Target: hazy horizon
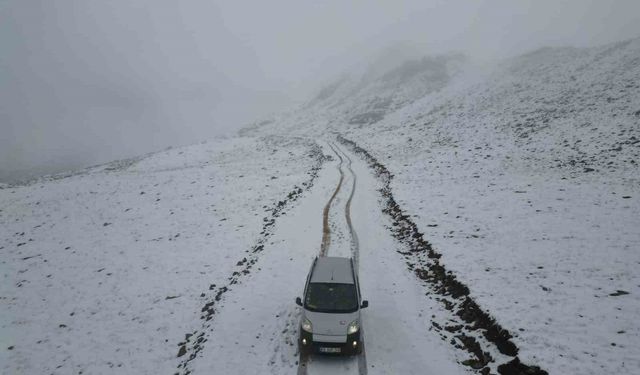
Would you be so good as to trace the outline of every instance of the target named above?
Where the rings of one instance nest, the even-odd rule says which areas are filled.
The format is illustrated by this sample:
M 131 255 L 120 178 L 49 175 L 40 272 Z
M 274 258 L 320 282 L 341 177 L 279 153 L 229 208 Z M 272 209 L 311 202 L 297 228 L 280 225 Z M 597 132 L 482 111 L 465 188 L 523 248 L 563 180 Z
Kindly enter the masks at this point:
M 435 0 L 383 3 L 330 1 L 321 3 L 292 0 L 250 4 L 199 0 L 184 2 L 142 0 L 106 2 L 90 1 L 3 0 L 0 9 L 0 182 L 75 169 L 231 134 L 254 121 L 304 101 L 333 77 L 388 47 L 401 44 L 424 56 L 460 51 L 473 59 L 488 61 L 507 58 L 546 46 L 590 47 L 640 37 L 639 1 L 486 1 L 467 3 Z

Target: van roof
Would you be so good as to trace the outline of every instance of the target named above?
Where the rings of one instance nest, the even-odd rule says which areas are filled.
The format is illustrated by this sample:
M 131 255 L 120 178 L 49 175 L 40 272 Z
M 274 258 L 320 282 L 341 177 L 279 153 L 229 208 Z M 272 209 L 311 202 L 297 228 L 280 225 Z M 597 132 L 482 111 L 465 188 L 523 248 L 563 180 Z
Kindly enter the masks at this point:
M 312 272 L 312 276 L 310 282 L 327 283 L 332 283 L 355 284 L 350 258 L 338 257 L 319 257 L 316 262 Z

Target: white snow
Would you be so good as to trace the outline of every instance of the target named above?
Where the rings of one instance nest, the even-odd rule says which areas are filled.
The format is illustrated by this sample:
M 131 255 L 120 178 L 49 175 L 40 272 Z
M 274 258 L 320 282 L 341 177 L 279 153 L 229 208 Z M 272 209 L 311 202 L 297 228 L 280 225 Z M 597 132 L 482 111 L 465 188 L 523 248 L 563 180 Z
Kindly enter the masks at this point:
M 338 159 L 333 153 L 333 160 L 320 174 L 317 185 L 301 203 L 279 219 L 277 228 L 258 264 L 259 272 L 248 276 L 224 301 L 224 305 L 214 319 L 208 343 L 192 367 L 195 373 L 207 372 L 244 374 L 267 373 L 279 374 L 296 372 L 298 359 L 297 340 L 300 310 L 292 301 L 301 294 L 306 276 L 313 259 L 319 252 L 324 204 L 329 200 L 339 179 L 337 168 Z M 364 163 L 354 155 L 349 156 L 355 161 L 354 168 L 359 180 L 352 205 L 353 221 L 361 235 L 360 273 L 362 294 L 376 305 L 362 312 L 369 373 L 410 373 L 449 374 L 464 373 L 451 350 L 442 344 L 437 336 L 429 333 L 423 317 L 438 307 L 431 301 L 422 297 L 424 293 L 395 252 L 397 245 L 384 226 L 390 224 L 373 202 L 378 200 L 377 183 Z M 333 231 L 328 256 L 351 256 L 350 239 L 344 221 L 345 205 L 351 190 L 352 177 L 346 171 L 343 185 L 332 206 L 330 224 Z M 313 356 L 308 365 L 308 374 L 338 373 L 358 373 L 357 358 L 329 358 Z M 332 155 L 332 150 L 324 145 L 325 155 Z
M 351 131 L 350 137 L 372 151 L 395 175 L 393 188 L 399 200 L 443 257 L 443 263 L 471 288 L 472 295 L 501 325 L 515 334 L 523 362 L 538 364 L 551 373 L 578 374 L 622 373 L 629 374 L 640 372 L 640 272 L 640 214 L 638 173 L 640 104 L 640 64 L 629 65 L 640 58 L 640 39 L 628 43 L 585 51 L 543 50 L 512 63 L 511 74 L 497 73 L 486 82 L 426 99 L 363 131 Z M 630 294 L 612 297 L 620 289 Z
M 515 336 L 522 362 L 536 364 L 551 373 L 592 374 L 610 373 L 633 374 L 640 372 L 640 230 L 640 168 L 640 38 L 591 49 L 544 48 L 491 68 L 471 69 L 455 74 L 443 88 L 412 99 L 403 96 L 402 84 L 395 92 L 386 86 L 376 102 L 399 94 L 405 104 L 387 109 L 382 120 L 372 124 L 349 124 L 349 118 L 368 106 L 376 93 L 374 84 L 333 95 L 256 131 L 270 133 L 319 134 L 325 128 L 357 142 L 388 167 L 395 177 L 392 186 L 396 198 L 414 219 L 425 236 L 443 256 L 442 262 L 468 286 L 477 302 Z
M 299 309 L 293 301 L 301 293 L 312 258 L 318 254 L 322 235 L 322 210 L 338 182 L 338 158 L 328 145 L 338 132 L 368 150 L 393 173 L 392 187 L 395 198 L 442 257 L 441 262 L 469 287 L 474 300 L 514 335 L 523 363 L 538 365 L 552 374 L 640 374 L 640 190 L 638 166 L 640 151 L 640 39 L 591 49 L 542 49 L 487 69 L 476 70 L 458 56 L 423 60 L 384 71 L 347 77 L 306 106 L 243 131 L 242 136 L 185 147 L 38 180 L 22 186 L 0 185 L 0 367 L 2 373 L 166 373 L 186 370 L 176 368 L 188 355 L 176 356 L 189 333 L 200 332 L 206 340 L 187 367 L 195 373 L 276 374 L 296 372 Z M 431 329 L 433 319 L 447 319 L 448 312 L 430 296 L 396 251 L 403 250 L 388 229 L 391 224 L 380 208 L 379 182 L 361 158 L 341 145 L 342 155 L 351 157 L 357 180 L 351 215 L 359 239 L 361 291 L 371 306 L 363 312 L 368 373 L 414 373 L 457 374 L 472 371 L 459 363 L 469 354 L 456 349 Z M 330 210 L 331 255 L 351 255 L 351 240 L 343 213 L 353 178 L 344 167 L 345 181 Z M 312 357 L 308 373 L 358 373 L 358 359 Z M 318 164 L 317 145 L 332 160 L 325 162 L 312 188 L 272 218 L 272 209 L 310 178 L 310 171 Z M 222 284 L 230 288 L 215 305 L 211 321 L 202 322 L 202 308 Z M 233 277 L 244 257 L 257 260 L 248 272 Z M 250 253 L 261 237 L 265 242 L 261 253 Z M 264 224 L 275 220 L 269 236 L 264 235 Z
M 443 310 L 435 301 L 425 298 L 425 291 L 416 281 L 415 276 L 408 272 L 403 260 L 395 251 L 401 249 L 386 228 L 391 224 L 387 217 L 381 215 L 380 208 L 370 203 L 379 200 L 378 183 L 362 160 L 355 155 L 351 155 L 354 165 L 354 171 L 358 177 L 358 188 L 354 197 L 352 218 L 360 243 L 360 275 L 363 294 L 370 302 L 370 307 L 364 311 L 367 359 L 370 374 L 462 374 L 466 372 L 457 364 L 458 360 L 466 359 L 461 353 L 452 351 L 437 335 L 430 331 L 431 325 L 429 321 L 430 314 L 439 313 Z
M 307 141 L 239 138 L 171 150 L 151 156 L 124 170 L 100 170 L 62 179 L 0 190 L 0 215 L 2 266 L 0 329 L 0 362 L 3 373 L 105 373 L 114 371 L 128 373 L 165 373 L 176 368 L 177 344 L 191 331 L 202 307 L 200 296 L 210 285 L 223 283 L 259 234 L 265 210 L 287 195 L 293 186 L 308 179 L 307 172 L 314 162 Z

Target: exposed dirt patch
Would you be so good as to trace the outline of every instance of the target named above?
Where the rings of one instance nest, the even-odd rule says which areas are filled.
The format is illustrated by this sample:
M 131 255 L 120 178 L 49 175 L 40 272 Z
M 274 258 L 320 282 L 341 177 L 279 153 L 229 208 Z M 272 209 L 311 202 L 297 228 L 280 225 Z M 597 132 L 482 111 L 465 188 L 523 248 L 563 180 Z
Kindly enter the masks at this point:
M 442 303 L 446 310 L 452 312 L 447 327 L 443 332 L 442 328 L 443 324 L 432 321 L 432 327 L 441 334 L 442 338 L 458 348 L 466 351 L 474 357 L 462 363 L 483 374 L 492 372 L 489 363 L 494 363 L 500 354 L 512 358 L 508 363 L 497 364 L 498 373 L 503 374 L 549 375 L 539 367 L 522 364 L 517 357 L 518 348 L 511 340 L 512 336 L 509 331 L 503 328 L 473 300 L 468 287 L 458 280 L 455 275 L 440 263 L 441 254 L 437 253 L 419 230 L 417 226 L 398 204 L 392 195 L 391 182 L 393 176 L 390 171 L 366 150 L 360 147 L 356 143 L 339 135 L 337 140 L 364 158 L 382 183 L 381 193 L 383 205 L 383 212 L 391 217 L 392 223 L 390 229 L 394 237 L 409 250 L 398 252 L 405 257 L 408 269 L 415 273 L 416 277 L 424 282 L 431 293 L 439 296 L 436 300 Z M 487 342 L 493 344 L 494 348 L 490 345 L 482 345 Z M 492 354 L 495 349 L 498 353 Z

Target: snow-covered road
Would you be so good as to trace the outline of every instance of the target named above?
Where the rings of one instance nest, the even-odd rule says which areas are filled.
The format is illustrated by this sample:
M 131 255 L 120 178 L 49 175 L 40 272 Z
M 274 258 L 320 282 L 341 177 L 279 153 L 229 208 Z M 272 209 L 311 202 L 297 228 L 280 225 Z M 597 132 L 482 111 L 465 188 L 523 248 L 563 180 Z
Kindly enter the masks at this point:
M 109 373 L 117 369 L 129 373 L 159 373 L 174 368 L 181 374 L 288 374 L 380 374 L 391 373 L 462 374 L 466 368 L 457 364 L 468 357 L 431 330 L 432 315 L 445 316 L 441 304 L 425 295 L 426 290 L 398 252 L 407 250 L 393 235 L 393 222 L 383 210 L 381 183 L 361 156 L 333 139 L 315 143 L 306 139 L 273 138 L 242 139 L 162 152 L 122 169 L 95 169 L 78 176 L 3 190 L 1 218 L 5 235 L 2 245 L 9 266 L 3 274 L 10 282 L 2 284 L 3 311 L 0 329 L 7 350 L 0 352 L 3 373 Z M 323 241 L 326 255 L 356 257 L 363 296 L 372 303 L 363 313 L 364 355 L 352 357 L 311 356 L 302 367 L 297 346 L 300 309 L 293 301 L 300 295 L 313 258 L 320 255 Z
M 432 374 L 463 374 L 463 369 L 456 362 L 453 351 L 434 333 L 429 331 L 431 310 L 439 307 L 425 297 L 423 290 L 396 252 L 398 245 L 388 230 L 389 220 L 382 214 L 379 204 L 378 182 L 364 162 L 341 146 L 325 143 L 324 154 L 333 156 L 333 162 L 321 171 L 315 186 L 298 205 L 278 220 L 274 234 L 251 275 L 223 297 L 223 303 L 212 324 L 210 340 L 190 366 L 193 373 L 226 373 L 245 374 L 268 373 L 349 374 L 421 373 Z M 354 357 L 335 357 L 313 356 L 300 367 L 297 340 L 300 311 L 293 300 L 302 293 L 305 278 L 313 258 L 320 254 L 322 239 L 327 237 L 323 227 L 324 206 L 331 200 L 328 219 L 330 241 L 325 255 L 340 256 L 358 256 L 363 297 L 370 301 L 371 306 L 363 311 L 363 325 L 365 333 L 365 355 Z M 355 238 L 351 236 L 347 216 L 350 211 Z
M 338 162 L 337 167 L 339 176 L 334 192 L 323 209 L 323 233 L 319 256 L 341 256 L 358 258 L 359 249 L 357 239 L 357 235 L 351 223 L 350 207 L 356 186 L 356 176 L 351 167 L 351 160 L 335 143 L 329 142 L 328 146 Z M 363 375 L 367 374 L 366 349 L 366 343 L 360 356 L 348 358 L 344 357 L 318 357 L 300 356 L 297 375 L 334 373 L 357 374 Z M 332 236 L 337 239 L 332 245 Z
M 457 364 L 452 351 L 435 333 L 429 331 L 431 311 L 440 308 L 433 301 L 425 297 L 423 288 L 418 284 L 414 275 L 408 272 L 403 260 L 396 251 L 399 246 L 388 229 L 391 224 L 387 217 L 383 215 L 380 206 L 379 183 L 364 162 L 341 146 L 341 150 L 353 161 L 352 168 L 358 179 L 351 207 L 351 215 L 354 229 L 358 236 L 359 246 L 359 272 L 363 296 L 370 301 L 370 307 L 363 311 L 363 324 L 366 335 L 365 341 L 367 364 L 370 374 L 464 374 L 463 369 Z

